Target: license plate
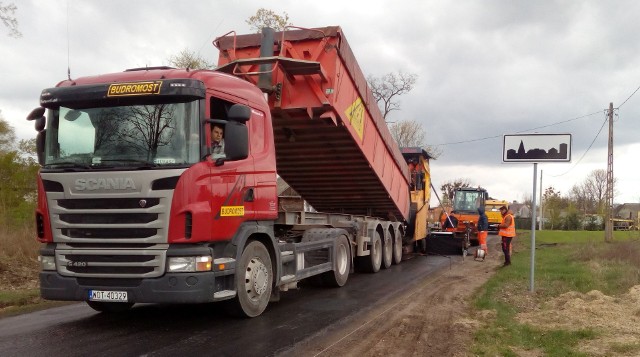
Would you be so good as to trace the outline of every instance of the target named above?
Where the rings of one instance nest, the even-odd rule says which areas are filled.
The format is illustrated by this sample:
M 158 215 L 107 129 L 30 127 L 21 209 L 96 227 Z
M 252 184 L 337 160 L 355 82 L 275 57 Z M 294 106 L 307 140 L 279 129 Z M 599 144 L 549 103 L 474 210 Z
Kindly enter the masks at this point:
M 93 290 L 89 290 L 88 297 L 90 301 L 97 301 L 120 302 L 128 302 L 128 296 L 126 291 L 111 291 Z

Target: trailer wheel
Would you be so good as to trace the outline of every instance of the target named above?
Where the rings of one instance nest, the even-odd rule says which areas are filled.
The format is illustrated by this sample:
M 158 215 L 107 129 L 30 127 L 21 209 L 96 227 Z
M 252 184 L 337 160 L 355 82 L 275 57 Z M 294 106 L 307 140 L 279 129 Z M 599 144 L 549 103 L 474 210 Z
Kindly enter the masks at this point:
M 96 311 L 106 313 L 122 313 L 128 311 L 135 303 L 106 302 L 94 301 L 87 301 L 88 306 Z
M 403 246 L 402 237 L 400 236 L 396 236 L 393 243 L 393 263 L 397 265 L 401 263 L 403 251 Z
M 388 232 L 385 234 L 383 234 L 382 257 L 382 268 L 387 269 L 392 265 L 393 259 L 393 240 L 390 234 Z
M 358 257 L 358 265 L 364 272 L 373 273 L 377 273 L 380 269 L 382 258 L 382 243 L 380 233 L 376 231 L 374 235 L 371 238 L 370 255 Z
M 341 235 L 336 241 L 334 259 L 335 259 L 334 270 L 322 274 L 322 281 L 326 286 L 341 287 L 346 284 L 350 271 L 351 263 L 350 244 L 348 239 L 345 235 Z
M 235 283 L 236 283 L 237 295 L 234 301 L 236 315 L 243 317 L 254 317 L 260 315 L 267 307 L 271 294 L 273 283 L 273 274 L 271 260 L 270 256 L 265 246 L 260 241 L 251 241 L 245 248 L 243 252 L 236 268 Z

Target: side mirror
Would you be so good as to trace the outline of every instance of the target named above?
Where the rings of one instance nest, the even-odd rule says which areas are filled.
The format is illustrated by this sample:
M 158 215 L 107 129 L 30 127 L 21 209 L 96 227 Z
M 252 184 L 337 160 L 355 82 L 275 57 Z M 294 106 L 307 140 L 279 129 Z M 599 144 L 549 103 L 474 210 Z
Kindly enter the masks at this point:
M 225 129 L 225 145 L 224 149 L 227 161 L 247 159 L 249 152 L 248 129 L 246 124 L 231 120 L 227 122 Z
M 44 164 L 44 152 L 45 148 L 46 130 L 41 130 L 43 131 L 39 131 L 36 137 L 36 148 L 38 161 L 41 166 L 45 165 Z
M 45 129 L 46 124 L 46 120 L 44 116 L 35 120 L 35 127 L 36 131 L 41 132 Z
M 28 115 L 26 119 L 29 121 L 35 121 L 35 127 L 36 131 L 40 132 L 43 131 L 46 125 L 46 119 L 44 115 L 45 111 L 45 107 L 38 107 L 34 109 L 28 114 Z
M 229 121 L 239 122 L 242 123 L 246 123 L 249 119 L 251 115 L 251 110 L 248 106 L 240 104 L 235 104 L 230 107 L 227 117 Z

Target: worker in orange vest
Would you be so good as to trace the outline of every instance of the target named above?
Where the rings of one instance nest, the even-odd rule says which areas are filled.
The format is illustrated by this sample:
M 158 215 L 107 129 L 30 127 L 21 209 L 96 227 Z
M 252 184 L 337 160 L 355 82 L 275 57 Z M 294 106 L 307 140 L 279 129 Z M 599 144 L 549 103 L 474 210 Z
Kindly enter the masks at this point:
M 499 208 L 503 218 L 502 222 L 499 226 L 499 234 L 502 239 L 502 249 L 505 257 L 505 261 L 503 266 L 507 266 L 511 264 L 512 243 L 512 239 L 516 236 L 515 224 L 515 220 L 513 214 L 505 205 Z

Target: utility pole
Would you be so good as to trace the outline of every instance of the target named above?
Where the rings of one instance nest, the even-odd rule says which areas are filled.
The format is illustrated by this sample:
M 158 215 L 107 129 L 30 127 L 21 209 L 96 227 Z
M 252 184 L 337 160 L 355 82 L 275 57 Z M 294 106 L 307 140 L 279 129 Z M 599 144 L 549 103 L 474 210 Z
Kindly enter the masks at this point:
M 543 170 L 541 170 L 540 175 L 540 189 L 539 200 L 540 206 L 539 225 L 539 230 L 542 231 L 543 229 L 543 203 L 542 199 L 543 187 L 542 182 L 543 174 Z
M 610 103 L 608 114 L 609 124 L 608 147 L 608 162 L 607 171 L 606 194 L 606 206 L 605 229 L 605 241 L 610 243 L 613 239 L 613 224 L 612 220 L 613 216 L 613 166 L 613 103 Z

